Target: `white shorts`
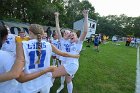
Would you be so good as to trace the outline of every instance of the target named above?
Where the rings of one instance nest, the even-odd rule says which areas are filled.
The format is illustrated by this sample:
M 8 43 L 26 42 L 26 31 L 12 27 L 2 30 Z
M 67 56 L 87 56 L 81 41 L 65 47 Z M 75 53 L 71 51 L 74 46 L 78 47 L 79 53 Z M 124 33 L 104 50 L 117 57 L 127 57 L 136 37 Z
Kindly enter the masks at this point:
M 49 73 L 45 74 L 44 73 L 43 78 L 39 78 L 38 76 L 38 79 L 42 79 L 44 80 L 42 80 L 41 85 L 43 81 L 43 83 L 45 83 L 41 86 L 39 88 L 37 84 L 36 86 L 37 82 L 36 84 L 32 83 L 33 82 L 34 82 L 35 79 L 33 79 L 32 82 L 31 81 L 26 82 L 21 84 L 20 87 L 19 93 L 35 93 L 39 92 L 44 93 L 49 93 L 50 89 L 53 85 L 52 81 L 52 77 L 48 75 L 50 74 L 47 74 Z M 31 82 L 31 83 L 28 84 L 28 82 Z M 23 84 L 27 83 L 26 84 L 26 85 Z M 36 79 L 37 79 L 37 78 L 36 77 Z M 45 78 L 46 79 L 44 79 L 44 78 Z M 40 85 L 40 84 L 39 83 L 39 85 Z
M 67 63 L 65 61 L 61 61 L 61 65 L 63 65 Z
M 0 93 L 18 93 L 18 89 L 17 91 L 18 86 L 18 82 L 17 81 L 13 79 L 14 80 L 11 80 L 0 83 Z
M 80 66 L 73 63 L 67 63 L 69 64 L 65 64 L 63 65 L 67 73 L 71 76 L 73 76 L 77 71 L 79 67 Z
M 53 87 L 49 85 L 51 84 L 47 84 L 47 85 L 42 88 L 41 87 L 40 93 L 50 93 L 50 88 Z

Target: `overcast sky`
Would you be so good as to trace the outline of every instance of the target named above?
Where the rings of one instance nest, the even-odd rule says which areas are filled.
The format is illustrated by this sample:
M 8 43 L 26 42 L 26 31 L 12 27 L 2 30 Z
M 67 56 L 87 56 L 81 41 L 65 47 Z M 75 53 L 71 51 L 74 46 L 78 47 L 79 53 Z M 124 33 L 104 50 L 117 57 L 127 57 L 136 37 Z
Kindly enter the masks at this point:
M 140 0 L 89 0 L 90 4 L 91 2 L 95 9 L 95 12 L 98 12 L 101 16 L 105 15 L 103 16 L 111 15 L 115 15 L 126 14 L 128 16 L 135 17 L 140 16 Z

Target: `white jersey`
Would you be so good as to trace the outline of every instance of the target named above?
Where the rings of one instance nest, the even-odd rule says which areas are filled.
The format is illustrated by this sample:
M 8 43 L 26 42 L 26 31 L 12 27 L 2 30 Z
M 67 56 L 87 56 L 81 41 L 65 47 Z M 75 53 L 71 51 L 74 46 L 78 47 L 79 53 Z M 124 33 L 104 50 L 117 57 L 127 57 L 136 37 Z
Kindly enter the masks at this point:
M 0 50 L 0 61 L 1 59 L 0 66 L 0 74 L 10 71 L 11 68 L 15 61 L 15 58 L 14 57 L 10 55 L 11 54 L 6 51 L 4 51 Z M 8 92 L 13 93 L 17 93 L 16 88 L 17 90 L 18 84 L 18 82 L 14 79 L 12 80 L 11 80 L 4 82 L 0 83 L 0 93 L 10 93 Z
M 16 54 L 16 44 L 15 37 L 17 37 L 13 34 L 8 34 L 7 39 L 4 44 L 3 44 L 1 49 L 5 51 L 7 51 L 11 53 L 11 54 L 15 56 Z
M 55 40 L 54 38 L 51 43 L 58 49 L 61 50 L 60 46 L 61 48 L 60 43 L 61 42 L 57 39 Z M 52 55 L 52 56 L 56 56 L 59 60 L 59 55 L 58 55 L 53 52 Z
M 58 48 L 58 39 L 55 40 L 54 38 L 51 43 L 57 48 Z M 52 56 L 57 56 L 57 53 L 56 55 L 53 51 Z
M 42 40 L 41 44 L 42 43 L 41 53 L 42 55 L 41 54 L 40 64 L 38 64 L 35 62 L 39 59 L 38 58 L 37 42 L 39 42 L 35 39 L 32 39 L 34 40 L 25 41 L 21 42 L 23 43 L 23 47 L 25 58 L 25 67 L 24 72 L 28 74 L 31 73 L 39 71 L 44 69 L 50 66 L 50 59 L 52 52 L 52 48 L 50 43 Z M 21 93 L 31 93 L 35 91 L 39 90 L 43 87 L 47 85 L 48 85 L 52 86 L 51 77 L 47 77 L 46 73 L 45 75 L 43 75 L 37 78 L 27 82 L 21 84 Z
M 78 40 L 78 42 L 76 43 L 71 43 L 70 45 L 70 49 L 69 54 L 79 54 L 82 49 L 83 43 L 83 41 Z M 77 65 L 79 65 L 78 58 L 73 58 L 67 57 L 66 60 L 66 64 L 69 63 L 67 64 L 72 63 L 73 63 Z
M 61 38 L 60 41 L 61 47 L 61 51 L 66 52 L 70 52 L 70 40 L 66 40 L 63 38 Z M 63 61 L 66 61 L 66 57 L 59 56 L 61 57 L 59 59 Z

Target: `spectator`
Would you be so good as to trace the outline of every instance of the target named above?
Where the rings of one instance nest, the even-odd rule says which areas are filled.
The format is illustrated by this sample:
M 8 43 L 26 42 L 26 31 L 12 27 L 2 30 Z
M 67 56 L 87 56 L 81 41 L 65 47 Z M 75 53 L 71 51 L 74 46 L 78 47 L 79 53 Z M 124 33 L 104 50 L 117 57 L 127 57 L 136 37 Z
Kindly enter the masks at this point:
M 99 37 L 100 36 L 96 35 L 95 34 L 94 43 L 95 51 L 96 49 L 98 53 L 99 51 Z
M 18 34 L 20 35 L 16 37 L 16 42 L 28 41 L 29 39 L 29 37 L 25 35 L 25 33 L 22 29 L 21 32 L 20 30 Z
M 129 46 L 131 41 L 131 37 L 130 36 L 128 37 L 127 38 L 125 46 Z
M 52 34 L 51 28 L 49 26 L 46 31 L 46 32 L 48 36 L 48 38 L 50 38 Z

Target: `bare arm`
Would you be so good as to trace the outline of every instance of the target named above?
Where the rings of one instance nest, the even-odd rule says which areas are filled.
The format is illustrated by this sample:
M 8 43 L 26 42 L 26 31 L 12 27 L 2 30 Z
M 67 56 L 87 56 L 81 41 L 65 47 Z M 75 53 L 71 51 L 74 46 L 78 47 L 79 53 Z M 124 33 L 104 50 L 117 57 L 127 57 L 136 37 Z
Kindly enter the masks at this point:
M 52 51 L 57 54 L 62 56 L 66 57 L 79 58 L 79 55 L 74 55 L 64 52 L 63 52 L 58 49 L 53 45 L 51 45 L 52 47 Z
M 80 36 L 79 38 L 81 42 L 82 41 L 85 39 L 85 38 L 88 31 L 88 10 L 83 10 L 84 20 L 84 30 Z
M 53 70 L 57 67 L 52 66 L 50 67 L 40 71 L 29 74 L 25 74 L 23 71 L 20 76 L 20 77 L 15 80 L 19 81 L 21 83 L 23 83 L 36 78 L 48 72 L 53 72 Z
M 24 65 L 24 60 L 23 51 L 22 44 L 21 43 L 17 43 L 16 52 L 17 52 L 16 57 L 16 61 L 12 67 L 10 71 L 3 74 L 0 74 L 0 82 L 3 82 L 9 80 L 14 79 L 19 77 L 23 69 Z
M 55 17 L 56 27 L 57 34 L 58 32 L 58 37 L 59 39 L 62 38 L 61 32 L 60 32 L 59 19 L 59 13 L 57 12 L 54 13 Z

